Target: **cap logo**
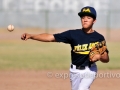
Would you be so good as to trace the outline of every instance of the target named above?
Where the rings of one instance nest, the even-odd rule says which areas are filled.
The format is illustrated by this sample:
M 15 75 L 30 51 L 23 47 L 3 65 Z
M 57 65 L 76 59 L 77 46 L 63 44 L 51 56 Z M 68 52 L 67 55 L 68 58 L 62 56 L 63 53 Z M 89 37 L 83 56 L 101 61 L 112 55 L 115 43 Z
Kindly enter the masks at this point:
M 81 11 L 84 12 L 89 12 L 90 13 L 91 12 L 89 8 L 85 8 Z

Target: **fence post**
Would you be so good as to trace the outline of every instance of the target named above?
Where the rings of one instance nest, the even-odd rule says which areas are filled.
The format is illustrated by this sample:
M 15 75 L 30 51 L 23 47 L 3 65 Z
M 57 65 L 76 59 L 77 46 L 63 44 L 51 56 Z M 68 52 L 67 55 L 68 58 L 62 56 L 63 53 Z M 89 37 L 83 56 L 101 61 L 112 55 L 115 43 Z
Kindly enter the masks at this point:
M 49 29 L 49 10 L 47 10 L 49 9 L 45 10 L 45 32 L 48 33 Z
M 108 10 L 107 17 L 107 30 L 106 34 L 107 40 L 110 40 L 110 36 L 111 26 L 111 12 L 112 11 Z

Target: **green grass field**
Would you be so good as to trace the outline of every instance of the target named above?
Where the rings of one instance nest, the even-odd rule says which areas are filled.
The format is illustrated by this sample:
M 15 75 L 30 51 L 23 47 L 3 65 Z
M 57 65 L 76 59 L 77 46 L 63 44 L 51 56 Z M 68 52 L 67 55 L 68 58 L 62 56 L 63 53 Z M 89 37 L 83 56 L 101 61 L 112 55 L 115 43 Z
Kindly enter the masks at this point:
M 31 40 L 25 41 L 23 41 L 19 39 L 20 40 L 1 40 L 0 43 L 0 70 L 47 70 L 54 70 L 69 69 L 70 61 L 71 61 L 70 52 L 70 46 L 66 44 L 60 43 L 48 43 L 36 41 Z M 120 42 L 114 42 L 116 43 L 110 42 L 108 44 L 108 48 L 110 52 L 109 54 L 110 56 L 110 62 L 106 64 L 99 62 L 97 62 L 98 68 L 101 69 L 120 69 L 120 49 Z
M 56 43 L 49 43 L 38 42 L 30 40 L 26 42 L 21 40 L 19 41 L 1 41 L 0 44 L 0 69 L 3 70 L 12 70 L 25 69 L 29 70 L 34 69 L 32 70 L 45 69 L 65 69 L 69 67 L 70 61 L 70 51 L 69 53 L 70 47 L 68 45 Z
M 30 29 L 25 30 L 17 29 L 15 31 L 11 32 L 9 32 L 5 29 L 0 29 L 0 70 L 58 70 L 69 69 L 70 64 L 71 60 L 70 53 L 71 49 L 69 45 L 62 43 L 48 43 L 36 41 L 30 40 L 26 41 L 22 41 L 20 38 L 21 34 L 25 32 L 34 33 L 41 33 L 45 30 L 33 29 L 28 30 Z M 120 42 L 107 42 L 107 44 L 109 51 L 110 58 L 110 62 L 106 64 L 107 63 L 97 62 L 97 64 L 99 69 L 120 69 L 120 46 Z

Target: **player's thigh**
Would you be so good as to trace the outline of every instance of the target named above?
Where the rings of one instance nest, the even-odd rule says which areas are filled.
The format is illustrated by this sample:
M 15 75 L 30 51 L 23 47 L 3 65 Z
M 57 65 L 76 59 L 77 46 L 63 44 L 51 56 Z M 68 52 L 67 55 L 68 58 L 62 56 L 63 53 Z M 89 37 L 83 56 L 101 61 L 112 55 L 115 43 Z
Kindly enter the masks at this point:
M 85 76 L 81 81 L 80 86 L 79 84 L 79 89 L 77 90 L 89 90 L 90 87 L 93 82 L 94 81 L 96 77 L 95 77 L 97 73 L 95 72 L 90 72 L 89 75 Z
M 79 88 L 79 87 L 81 80 L 80 73 L 76 72 L 72 73 L 74 72 L 71 72 L 70 75 L 71 86 L 72 90 L 78 90 Z

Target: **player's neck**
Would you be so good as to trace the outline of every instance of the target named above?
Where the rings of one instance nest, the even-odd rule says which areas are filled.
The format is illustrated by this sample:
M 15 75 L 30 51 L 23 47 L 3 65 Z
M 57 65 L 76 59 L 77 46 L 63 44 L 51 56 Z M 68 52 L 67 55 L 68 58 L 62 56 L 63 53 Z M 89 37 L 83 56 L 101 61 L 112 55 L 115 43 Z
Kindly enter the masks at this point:
M 83 31 L 88 34 L 91 33 L 92 33 L 95 31 L 91 28 L 86 28 L 88 29 L 82 28 Z

